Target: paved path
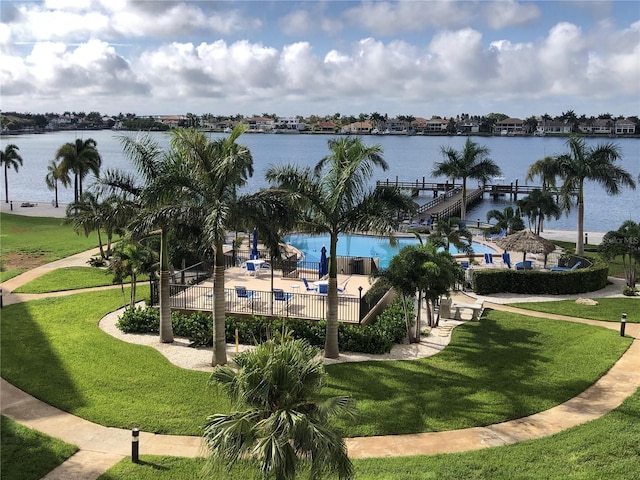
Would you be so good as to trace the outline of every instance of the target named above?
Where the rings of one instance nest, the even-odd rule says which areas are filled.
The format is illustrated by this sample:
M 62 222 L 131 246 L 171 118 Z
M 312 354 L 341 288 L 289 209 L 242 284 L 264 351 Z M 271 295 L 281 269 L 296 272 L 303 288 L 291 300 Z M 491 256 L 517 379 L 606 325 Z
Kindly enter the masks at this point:
M 544 437 L 597 418 L 617 407 L 640 386 L 640 342 L 636 340 L 614 366 L 601 378 L 583 393 L 560 405 L 528 417 L 498 424 L 452 431 L 404 435 L 351 438 L 346 440 L 350 457 L 358 458 L 445 453 L 468 451 Z M 130 454 L 131 434 L 128 430 L 105 427 L 80 418 L 43 403 L 0 378 L 0 401 L 2 414 L 30 427 L 78 446 L 80 451 L 47 475 L 45 479 L 63 479 L 86 480 L 95 479 L 115 463 Z M 204 455 L 204 450 L 200 437 L 162 435 L 140 432 L 140 454 L 148 454 L 193 457 Z M 2 284 L 2 288 L 8 291 L 51 269 L 84 263 L 90 254 L 84 253 L 37 268 Z M 525 315 L 591 324 L 617 330 L 619 324 L 568 317 L 518 309 L 495 303 L 486 303 L 487 307 L 519 313 Z M 640 324 L 628 324 L 626 334 L 636 339 L 640 338 Z M 21 301 L 25 297 L 9 296 L 7 300 Z

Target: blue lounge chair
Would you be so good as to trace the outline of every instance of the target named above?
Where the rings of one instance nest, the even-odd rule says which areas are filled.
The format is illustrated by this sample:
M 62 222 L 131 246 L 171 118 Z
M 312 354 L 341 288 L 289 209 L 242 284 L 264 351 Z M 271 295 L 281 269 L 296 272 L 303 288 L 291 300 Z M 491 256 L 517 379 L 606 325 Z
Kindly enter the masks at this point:
M 502 254 L 502 259 L 504 264 L 510 269 L 511 267 L 511 263 L 510 254 L 507 252 L 506 252 Z
M 488 240 L 493 241 L 494 241 L 497 239 L 498 239 L 502 238 L 506 236 L 506 229 L 502 229 L 498 234 L 488 237 Z
M 280 302 L 283 304 L 281 310 L 288 309 L 290 299 L 295 295 L 289 293 L 285 293 L 282 289 L 273 289 L 273 294 L 275 303 L 276 302 Z
M 517 262 L 515 265 L 516 270 L 529 270 L 533 268 L 533 264 L 531 260 L 527 260 L 523 262 Z
M 469 268 L 469 262 L 467 261 L 461 261 L 460 263 L 463 269 L 466 270 Z
M 581 265 L 581 261 L 579 261 L 571 267 L 565 267 L 555 266 L 550 268 L 550 271 L 572 271 L 576 269 Z
M 320 283 L 319 286 L 318 293 L 323 295 L 327 295 L 328 293 L 328 283 Z
M 256 268 L 255 264 L 250 261 L 246 263 L 247 273 L 247 274 L 252 275 L 257 277 L 258 275 L 258 271 Z
M 246 287 L 244 286 L 235 286 L 236 292 L 237 297 L 239 302 L 243 298 L 246 303 L 245 308 L 246 308 L 251 305 L 252 305 L 252 299 L 254 292 L 252 291 L 247 291 Z
M 308 282 L 306 278 L 305 277 L 301 277 L 301 279 L 305 286 L 307 292 L 308 291 L 317 291 L 318 289 L 314 287 L 310 287 Z
M 485 253 L 484 256 L 486 266 L 487 265 L 494 265 L 493 259 L 493 255 L 489 253 Z
M 352 277 L 349 277 L 337 288 L 338 293 L 346 293 L 347 289 L 347 286 L 351 278 Z

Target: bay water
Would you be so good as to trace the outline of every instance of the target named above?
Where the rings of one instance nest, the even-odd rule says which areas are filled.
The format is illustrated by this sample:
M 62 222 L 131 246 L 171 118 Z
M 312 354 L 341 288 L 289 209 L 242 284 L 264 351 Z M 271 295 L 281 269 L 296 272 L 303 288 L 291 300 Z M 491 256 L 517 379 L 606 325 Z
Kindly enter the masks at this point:
M 133 172 L 133 167 L 123 153 L 121 145 L 121 136 L 136 136 L 134 132 L 95 131 L 62 131 L 43 134 L 2 137 L 0 143 L 2 150 L 9 142 L 17 145 L 24 162 L 17 173 L 11 169 L 8 174 L 9 198 L 15 202 L 51 202 L 55 194 L 48 190 L 45 183 L 48 163 L 53 160 L 57 149 L 65 143 L 90 138 L 95 140 L 102 159 L 102 170 L 117 169 Z M 442 161 L 441 146 L 462 149 L 466 136 L 362 136 L 365 144 L 380 144 L 389 167 L 387 171 L 376 170 L 373 180 L 410 182 L 421 181 L 444 181 L 444 178 L 432 178 L 431 172 L 436 162 Z M 238 140 L 251 150 L 254 162 L 254 174 L 247 187 L 247 191 L 255 191 L 268 186 L 263 174 L 269 166 L 291 163 L 301 166 L 312 166 L 329 153 L 327 141 L 333 136 L 304 134 L 245 134 Z M 472 140 L 490 149 L 490 156 L 501 168 L 505 179 L 499 183 L 509 183 L 517 181 L 524 186 L 527 169 L 534 162 L 546 156 L 568 152 L 566 138 L 552 137 L 472 137 Z M 624 220 L 640 221 L 640 188 L 635 191 L 625 187 L 619 196 L 608 196 L 603 188 L 589 181 L 585 189 L 585 231 L 605 231 L 617 229 Z M 620 147 L 622 158 L 618 163 L 637 179 L 640 169 L 640 138 L 586 138 L 588 146 L 613 141 Z M 512 203 L 507 196 L 495 201 L 487 196 L 483 201 L 468 212 L 467 219 L 471 223 L 477 220 L 486 221 L 486 213 L 492 209 L 501 210 Z M 545 223 L 548 228 L 573 230 L 577 227 L 575 207 L 568 215 L 564 215 L 558 220 Z M 59 202 L 68 203 L 73 200 L 73 188 L 59 188 Z M 151 133 L 166 148 L 170 137 L 164 133 Z M 223 134 L 211 133 L 211 138 L 220 138 Z M 468 180 L 468 187 L 476 185 L 476 180 Z M 541 181 L 537 179 L 528 184 L 539 185 Z M 87 178 L 84 185 L 90 185 L 93 179 Z M 6 187 L 2 179 L 2 197 Z

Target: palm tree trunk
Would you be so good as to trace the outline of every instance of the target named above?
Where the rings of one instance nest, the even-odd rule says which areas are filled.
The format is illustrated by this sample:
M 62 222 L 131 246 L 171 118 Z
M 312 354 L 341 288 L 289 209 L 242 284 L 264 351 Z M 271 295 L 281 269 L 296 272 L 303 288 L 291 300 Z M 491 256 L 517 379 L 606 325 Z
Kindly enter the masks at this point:
M 170 297 L 169 278 L 169 270 L 167 239 L 167 231 L 164 226 L 161 230 L 160 275 L 160 293 L 159 297 L 160 309 L 160 341 L 163 343 L 172 343 L 174 339 L 173 335 L 171 319 Z
M 575 254 L 579 255 L 583 255 L 584 253 L 583 232 L 584 228 L 584 196 L 583 194 L 584 180 L 581 180 L 579 186 L 577 210 L 578 219 L 577 220 L 578 238 L 577 238 Z
M 466 196 L 467 198 L 466 189 L 466 177 L 462 177 L 462 200 L 460 217 L 463 222 L 466 218 Z
M 227 364 L 225 330 L 225 307 L 224 284 L 224 260 L 223 243 L 216 244 L 214 275 L 214 301 L 213 324 L 213 351 L 212 366 L 223 365 Z
M 5 161 L 4 170 L 5 190 L 5 203 L 9 203 L 8 194 L 8 185 L 7 164 Z
M 102 240 L 101 235 L 101 230 L 99 226 L 97 229 L 97 233 L 99 244 L 99 248 L 100 254 L 102 259 L 106 259 Z
M 59 208 L 58 195 L 57 179 L 55 182 L 55 208 Z
M 136 273 L 132 271 L 131 276 L 131 289 L 130 302 L 130 306 L 132 309 L 135 307 L 136 295 L 136 290 L 137 282 Z
M 331 232 L 330 245 L 329 271 L 327 305 L 326 332 L 325 345 L 325 358 L 338 358 L 339 354 L 338 337 L 338 313 L 337 282 L 337 260 L 336 256 L 337 242 L 337 235 Z

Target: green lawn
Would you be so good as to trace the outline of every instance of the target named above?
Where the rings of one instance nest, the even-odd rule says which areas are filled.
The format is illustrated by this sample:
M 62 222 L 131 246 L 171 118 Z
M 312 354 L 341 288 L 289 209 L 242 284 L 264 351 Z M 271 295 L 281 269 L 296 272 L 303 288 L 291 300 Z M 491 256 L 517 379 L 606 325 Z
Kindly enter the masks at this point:
M 627 322 L 632 323 L 640 323 L 640 298 L 597 298 L 598 305 L 591 306 L 576 304 L 575 300 L 563 300 L 543 302 L 525 302 L 508 304 L 511 306 L 524 309 L 581 318 L 613 322 L 620 322 L 622 312 L 627 314 Z
M 458 480 L 462 479 L 491 480 L 602 480 L 638 480 L 640 476 L 640 389 L 635 394 L 627 399 L 620 407 L 601 418 L 567 430 L 553 436 L 512 445 L 456 454 L 354 460 L 355 480 Z M 134 478 L 140 480 L 182 480 L 203 478 L 204 459 L 143 456 L 141 464 L 136 465 L 126 458 L 101 476 L 99 480 L 122 480 Z M 252 479 L 255 471 L 243 466 L 230 473 L 225 473 L 223 478 L 230 480 Z
M 77 451 L 77 447 L 23 426 L 2 415 L 1 419 L 0 442 L 1 475 L 3 479 L 12 480 L 38 480 L 62 463 Z
M 1 227 L 0 238 L 0 281 L 5 281 L 33 267 L 69 256 L 92 248 L 97 247 L 97 234 L 92 234 L 87 238 L 74 232 L 71 226 L 63 224 L 63 220 L 58 218 L 51 218 L 31 217 L 4 213 L 0 213 L 0 223 Z
M 401 362 L 397 361 L 331 365 L 328 369 L 330 376 L 325 395 L 347 394 L 355 398 L 359 412 L 357 419 L 344 427 L 347 436 L 445 430 L 508 420 L 546 409 L 578 394 L 606 372 L 632 341 L 606 329 L 577 324 L 538 319 L 492 311 L 479 323 L 468 323 L 456 329 L 450 346 L 443 352 L 429 359 Z M 96 324 L 104 314 L 123 305 L 120 291 L 110 290 L 47 299 L 4 307 L 2 315 L 0 365 L 2 376 L 18 387 L 55 406 L 103 425 L 130 428 L 134 426 L 150 432 L 198 435 L 206 415 L 229 409 L 228 399 L 207 388 L 208 373 L 183 370 L 172 365 L 153 348 L 126 344 L 100 331 Z M 148 288 L 141 288 L 140 296 L 148 295 Z
M 94 287 L 113 285 L 113 274 L 104 269 L 89 267 L 70 267 L 53 270 L 16 289 L 15 293 L 42 293 L 71 290 Z M 143 282 L 148 280 L 148 275 L 144 275 L 139 278 L 139 282 Z M 125 281 L 125 286 L 131 281 L 128 277 Z

